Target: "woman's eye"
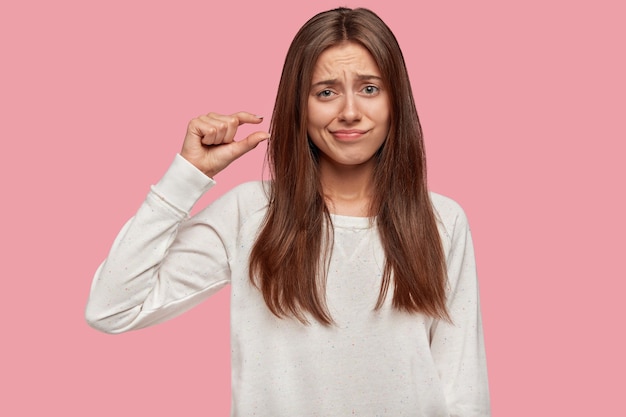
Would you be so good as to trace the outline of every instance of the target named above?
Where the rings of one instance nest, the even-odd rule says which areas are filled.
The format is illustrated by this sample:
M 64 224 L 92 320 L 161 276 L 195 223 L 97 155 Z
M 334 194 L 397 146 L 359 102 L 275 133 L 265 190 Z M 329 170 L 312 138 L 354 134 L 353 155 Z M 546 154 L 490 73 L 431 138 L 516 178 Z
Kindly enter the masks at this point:
M 379 89 L 378 87 L 371 85 L 364 87 L 364 89 L 363 90 L 365 94 L 372 95 L 378 93 Z
M 331 90 L 324 90 L 320 92 L 317 95 L 322 98 L 327 98 L 331 96 L 333 94 Z

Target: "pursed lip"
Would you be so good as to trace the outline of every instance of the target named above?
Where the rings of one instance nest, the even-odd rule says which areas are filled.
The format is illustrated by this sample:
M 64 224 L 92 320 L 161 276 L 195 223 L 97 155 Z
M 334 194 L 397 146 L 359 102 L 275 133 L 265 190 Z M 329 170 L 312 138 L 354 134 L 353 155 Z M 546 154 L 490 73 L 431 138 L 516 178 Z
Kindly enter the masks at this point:
M 338 130 L 331 131 L 332 135 L 339 140 L 346 140 L 344 141 L 354 140 L 359 138 L 369 131 L 365 130 L 357 129 L 340 129 Z

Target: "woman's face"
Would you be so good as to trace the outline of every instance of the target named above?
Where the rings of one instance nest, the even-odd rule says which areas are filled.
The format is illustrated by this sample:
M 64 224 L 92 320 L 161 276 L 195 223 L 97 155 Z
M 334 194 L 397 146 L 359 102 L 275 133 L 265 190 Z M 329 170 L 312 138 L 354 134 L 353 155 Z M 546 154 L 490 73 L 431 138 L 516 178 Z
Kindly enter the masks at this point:
M 383 82 L 381 74 L 371 54 L 362 46 L 353 42 L 346 42 L 328 49 L 321 54 L 314 68 L 308 100 L 307 128 L 310 139 L 320 151 L 320 163 L 349 166 L 374 163 L 373 157 L 384 142 L 389 131 L 390 115 L 389 94 Z

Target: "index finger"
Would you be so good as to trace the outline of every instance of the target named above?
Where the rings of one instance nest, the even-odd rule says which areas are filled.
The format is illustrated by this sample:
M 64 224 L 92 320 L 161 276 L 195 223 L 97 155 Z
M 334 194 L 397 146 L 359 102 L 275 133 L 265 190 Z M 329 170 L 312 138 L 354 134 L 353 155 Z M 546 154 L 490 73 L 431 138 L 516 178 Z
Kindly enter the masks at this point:
M 239 122 L 240 126 L 245 123 L 260 124 L 263 120 L 263 116 L 259 116 L 248 112 L 243 111 L 232 114 L 231 116 L 235 117 Z

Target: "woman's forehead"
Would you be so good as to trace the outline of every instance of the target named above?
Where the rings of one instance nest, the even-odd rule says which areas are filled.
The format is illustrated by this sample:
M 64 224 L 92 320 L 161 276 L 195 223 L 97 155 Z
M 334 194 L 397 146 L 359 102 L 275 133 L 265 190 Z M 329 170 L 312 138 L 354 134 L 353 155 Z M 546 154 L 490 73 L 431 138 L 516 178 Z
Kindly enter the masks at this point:
M 357 43 L 351 42 L 344 42 L 340 44 L 329 48 L 322 52 L 317 60 L 313 70 L 312 78 L 314 83 L 318 80 L 325 79 L 337 79 L 349 75 L 360 77 L 381 77 L 380 71 L 373 57 L 366 48 Z

